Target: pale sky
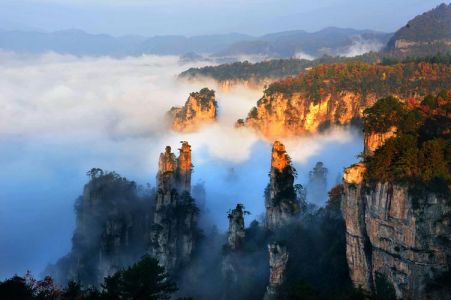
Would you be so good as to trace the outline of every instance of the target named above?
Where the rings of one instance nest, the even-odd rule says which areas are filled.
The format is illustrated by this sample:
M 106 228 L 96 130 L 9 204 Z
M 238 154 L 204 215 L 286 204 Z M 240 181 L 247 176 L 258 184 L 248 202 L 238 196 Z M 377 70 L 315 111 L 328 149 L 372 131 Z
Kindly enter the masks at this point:
M 0 0 L 0 29 L 13 29 L 51 31 L 69 29 L 80 29 L 93 33 L 105 33 L 115 35 L 133 34 L 146 35 L 160 35 L 175 34 L 192 35 L 237 32 L 246 33 L 255 35 L 286 30 L 302 29 L 309 31 L 316 31 L 328 26 L 347 27 L 359 29 L 370 29 L 388 32 L 392 32 L 404 25 L 410 19 L 416 15 L 431 9 L 444 1 L 431 0 L 266 0 L 97 0 Z

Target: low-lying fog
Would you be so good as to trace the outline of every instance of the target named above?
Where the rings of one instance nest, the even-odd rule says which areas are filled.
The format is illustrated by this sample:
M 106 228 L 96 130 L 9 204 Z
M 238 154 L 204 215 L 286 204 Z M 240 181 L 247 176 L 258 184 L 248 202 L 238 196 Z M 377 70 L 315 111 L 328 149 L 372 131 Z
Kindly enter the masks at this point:
M 0 279 L 30 270 L 37 276 L 46 266 L 69 251 L 74 223 L 73 204 L 87 180 L 86 171 L 93 167 L 114 171 L 141 184 L 154 184 L 159 153 L 169 144 L 176 150 L 181 140 L 187 140 L 192 144 L 194 169 L 193 184 L 204 181 L 207 193 L 207 208 L 218 227 L 225 231 L 227 221 L 226 212 L 238 202 L 243 203 L 252 214 L 246 219 L 247 225 L 252 218 L 259 218 L 264 211 L 263 194 L 268 178 L 271 145 L 261 140 L 249 130 L 235 130 L 233 124 L 236 119 L 244 117 L 261 95 L 261 91 L 238 89 L 226 93 L 218 91 L 212 82 L 189 83 L 176 81 L 176 74 L 194 65 L 179 65 L 177 57 L 162 57 L 148 56 L 120 59 L 106 58 L 81 58 L 51 54 L 28 57 L 3 52 L 0 59 Z M 344 167 L 354 162 L 362 147 L 359 135 L 349 130 L 338 129 L 313 138 L 300 138 L 284 141 L 298 171 L 297 183 L 306 184 L 308 173 L 317 161 L 321 160 L 329 170 L 328 186 L 334 186 Z M 216 89 L 220 110 L 219 122 L 193 134 L 185 135 L 167 131 L 164 125 L 164 114 L 172 105 L 183 105 L 189 93 L 205 86 Z

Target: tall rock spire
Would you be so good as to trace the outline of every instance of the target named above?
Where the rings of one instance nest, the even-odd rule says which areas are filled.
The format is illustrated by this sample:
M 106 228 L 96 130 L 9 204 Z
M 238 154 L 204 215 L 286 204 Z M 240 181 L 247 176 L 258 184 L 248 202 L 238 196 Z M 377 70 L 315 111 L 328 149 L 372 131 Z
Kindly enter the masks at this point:
M 242 255 L 241 251 L 244 244 L 245 234 L 245 230 L 244 217 L 245 213 L 243 204 L 237 204 L 235 209 L 230 210 L 228 214 L 229 224 L 229 228 L 227 238 L 227 242 L 222 263 L 222 273 L 227 286 L 226 293 L 233 291 L 239 281 L 240 274 L 243 270 Z M 229 298 L 227 294 L 225 298 Z
M 235 250 L 240 249 L 243 244 L 245 236 L 244 216 L 245 212 L 242 204 L 237 204 L 236 208 L 230 211 L 228 215 L 229 222 L 228 239 L 228 245 L 231 250 Z
M 296 197 L 296 193 L 294 187 L 294 179 L 297 171 L 291 166 L 291 160 L 285 149 L 284 145 L 278 141 L 273 143 L 270 175 L 270 181 L 265 191 L 266 223 L 268 229 L 273 230 L 278 228 L 289 221 L 289 219 L 299 213 L 299 204 Z
M 171 271 L 187 263 L 193 251 L 197 234 L 197 221 L 198 209 L 193 200 L 190 194 L 191 188 L 191 174 L 192 170 L 191 151 L 191 146 L 184 140 L 180 149 L 180 153 L 178 159 L 171 151 L 171 147 L 167 146 L 164 152 L 160 154 L 159 165 L 159 170 L 157 176 L 157 191 L 153 224 L 151 234 L 151 242 L 150 251 L 152 255 L 158 258 L 161 264 Z
M 191 193 L 191 179 L 192 167 L 191 151 L 191 147 L 188 142 L 182 140 L 181 144 L 181 148 L 179 148 L 179 153 L 177 170 L 178 182 L 178 188 L 180 193 L 186 192 Z

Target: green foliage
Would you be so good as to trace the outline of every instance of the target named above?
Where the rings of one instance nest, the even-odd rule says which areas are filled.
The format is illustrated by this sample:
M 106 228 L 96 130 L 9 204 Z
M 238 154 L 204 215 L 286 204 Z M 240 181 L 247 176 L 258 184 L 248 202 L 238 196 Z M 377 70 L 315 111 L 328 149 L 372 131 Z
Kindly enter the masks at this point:
M 348 57 L 335 57 L 326 55 L 320 58 L 314 60 L 298 59 L 294 58 L 286 59 L 276 59 L 253 63 L 246 61 L 227 64 L 223 64 L 216 66 L 208 66 L 200 68 L 191 68 L 181 73 L 178 77 L 183 78 L 209 77 L 219 81 L 234 80 L 253 80 L 257 82 L 266 79 L 281 79 L 290 76 L 297 76 L 307 68 L 317 66 L 322 64 L 343 63 L 363 62 L 368 63 L 376 63 L 379 59 L 379 55 L 373 51 L 362 55 L 350 58 Z
M 306 214 L 297 222 L 289 225 L 277 232 L 273 238 L 286 241 L 289 257 L 284 284 L 280 287 L 281 299 L 343 299 L 354 292 L 349 275 L 345 251 L 345 225 L 340 213 L 332 208 L 322 208 L 317 211 Z
M 372 107 L 368 108 L 364 111 L 364 131 L 368 133 L 373 132 L 386 132 L 393 126 L 398 126 L 399 121 L 402 117 L 405 112 L 404 105 L 397 99 L 391 96 L 384 98 L 377 101 Z
M 343 194 L 343 186 L 342 184 L 338 184 L 331 189 L 328 194 L 328 200 L 326 204 L 327 208 L 333 211 L 339 212 L 340 210 L 341 203 Z
M 141 260 L 129 267 L 105 278 L 100 291 L 93 287 L 85 289 L 77 282 L 71 280 L 63 290 L 59 290 L 54 284 L 52 278 L 47 276 L 42 280 L 35 280 L 29 272 L 23 277 L 15 276 L 0 283 L 0 299 L 17 300 L 126 300 L 147 300 L 170 299 L 171 295 L 177 290 L 176 284 L 169 278 L 164 268 L 159 265 L 157 260 L 149 256 L 143 256 Z
M 395 94 L 406 99 L 414 91 L 420 94 L 424 94 L 437 91 L 441 89 L 449 87 L 449 74 L 451 71 L 451 66 L 445 65 L 422 63 L 416 63 L 400 64 L 389 66 L 353 62 L 346 64 L 338 64 L 320 65 L 313 68 L 307 72 L 295 77 L 291 77 L 272 83 L 265 91 L 265 95 L 269 96 L 275 93 L 281 93 L 287 96 L 297 92 L 307 94 L 313 101 L 318 101 L 321 96 L 329 94 L 336 95 L 344 91 L 354 92 L 361 95 L 375 94 L 378 98 L 386 95 Z
M 437 97 L 428 96 L 419 104 L 409 108 L 394 98 L 390 97 L 381 99 L 371 108 L 365 111 L 364 127 L 367 133 L 376 132 L 385 132 L 392 126 L 397 127 L 396 137 L 388 139 L 383 146 L 378 149 L 373 156 L 364 158 L 368 169 L 365 175 L 368 180 L 374 182 L 390 182 L 419 184 L 429 190 L 447 194 L 451 178 L 450 166 L 451 162 L 448 133 L 451 123 L 447 115 L 450 99 L 447 93 L 441 93 Z
M 224 64 L 217 66 L 209 66 L 201 68 L 192 68 L 180 74 L 180 77 L 185 78 L 206 77 L 210 77 L 216 80 L 224 81 L 227 80 L 246 80 L 253 79 L 276 78 L 282 78 L 286 76 L 298 74 L 311 64 L 309 60 L 293 59 L 278 59 L 276 60 L 271 60 L 253 64 L 247 61 L 228 64 Z
M 450 65 L 451 63 L 451 52 L 448 52 L 444 54 L 441 54 L 440 52 L 436 54 L 431 56 L 409 56 L 401 59 L 394 56 L 384 56 L 381 61 L 382 66 L 383 65 L 394 65 L 402 63 L 404 64 L 409 63 L 420 63 L 441 64 Z
M 204 108 L 208 108 L 210 104 L 210 101 L 213 100 L 216 107 L 217 105 L 215 98 L 215 91 L 211 89 L 206 88 L 202 88 L 199 92 L 194 92 L 190 93 L 190 96 L 195 98 L 199 100 L 202 107 Z
M 117 277 L 113 281 L 113 288 L 119 287 L 119 291 L 120 299 L 143 300 L 169 299 L 171 294 L 177 290 L 175 283 L 170 280 L 164 268 L 159 265 L 157 260 L 149 256 L 144 256 L 140 261 L 124 270 L 112 275 Z

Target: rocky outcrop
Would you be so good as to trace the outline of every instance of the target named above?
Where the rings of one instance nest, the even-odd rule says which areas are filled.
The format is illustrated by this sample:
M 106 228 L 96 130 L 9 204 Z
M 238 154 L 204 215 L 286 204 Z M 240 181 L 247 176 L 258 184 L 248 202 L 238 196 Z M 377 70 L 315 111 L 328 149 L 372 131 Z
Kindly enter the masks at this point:
M 343 179 L 344 191 L 344 196 L 342 204 L 342 210 L 346 225 L 346 254 L 352 280 L 355 286 L 359 286 L 366 290 L 374 293 L 384 285 L 388 285 L 392 287 L 398 299 L 445 299 L 451 295 L 451 290 L 438 290 L 430 289 L 445 273 L 450 271 L 451 248 L 449 247 L 451 240 L 451 207 L 448 200 L 436 194 L 428 193 L 421 195 L 416 195 L 409 191 L 408 187 L 389 183 L 378 183 L 373 186 L 366 183 L 364 179 L 365 166 L 361 163 L 347 168 Z
M 387 139 L 391 138 L 396 136 L 397 127 L 393 126 L 386 132 L 373 132 L 365 133 L 364 138 L 364 155 L 370 156 L 373 155 L 376 150 L 384 144 Z
M 195 247 L 195 242 L 197 238 L 197 221 L 198 209 L 190 193 L 191 187 L 191 174 L 192 170 L 191 155 L 191 146 L 186 142 L 182 142 L 182 146 L 178 158 L 171 152 L 171 147 L 167 146 L 165 152 L 160 154 L 159 167 L 159 171 L 157 175 L 157 191 L 154 216 L 151 234 L 151 244 L 150 251 L 152 255 L 158 258 L 160 263 L 168 269 L 168 271 L 172 271 L 188 263 Z
M 253 128 L 267 138 L 275 138 L 314 133 L 325 127 L 335 124 L 340 125 L 344 125 L 348 124 L 353 120 L 361 117 L 364 109 L 376 103 L 377 95 L 369 95 L 363 99 L 360 94 L 353 92 L 342 92 L 337 95 L 325 95 L 319 102 L 312 101 L 310 94 L 300 92 L 290 95 L 286 95 L 282 93 L 276 93 L 269 95 L 265 95 L 257 102 L 257 106 L 252 109 L 245 120 L 237 120 L 237 126 L 242 125 Z
M 386 51 L 392 55 L 404 57 L 407 56 L 417 56 L 435 55 L 438 53 L 446 53 L 451 51 L 451 5 L 444 3 L 429 11 L 417 16 L 411 20 L 404 26 L 397 31 L 395 33 L 388 43 Z
M 65 284 L 71 280 L 78 281 L 86 285 L 92 285 L 96 286 L 102 282 L 105 277 L 137 261 L 146 251 L 151 223 L 151 212 L 150 202 L 153 195 L 144 196 L 139 194 L 135 183 L 121 177 L 113 172 L 109 173 L 99 169 L 93 169 L 87 173 L 90 177 L 89 183 L 85 185 L 82 196 L 77 200 L 75 208 L 76 216 L 76 225 L 72 240 L 72 250 L 54 265 L 48 267 L 45 273 L 51 275 L 60 284 Z
M 288 251 L 286 247 L 276 242 L 268 244 L 269 260 L 270 272 L 269 283 L 267 287 L 266 292 L 264 296 L 264 300 L 274 300 L 278 299 L 278 290 L 284 281 L 285 272 L 287 265 L 289 257 Z
M 168 113 L 168 116 L 170 120 L 171 128 L 176 131 L 183 132 L 192 132 L 197 130 L 204 124 L 215 122 L 217 115 L 217 104 L 214 91 L 207 88 L 203 88 L 198 92 L 191 93 L 188 99 L 183 107 L 172 107 Z
M 270 175 L 270 181 L 265 191 L 266 223 L 266 227 L 271 230 L 275 230 L 279 228 L 290 221 L 290 219 L 299 213 L 299 205 L 294 187 L 294 179 L 297 171 L 291 166 L 291 160 L 289 156 L 286 152 L 285 147 L 282 143 L 277 141 L 273 143 Z

